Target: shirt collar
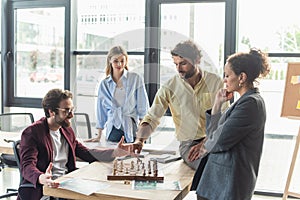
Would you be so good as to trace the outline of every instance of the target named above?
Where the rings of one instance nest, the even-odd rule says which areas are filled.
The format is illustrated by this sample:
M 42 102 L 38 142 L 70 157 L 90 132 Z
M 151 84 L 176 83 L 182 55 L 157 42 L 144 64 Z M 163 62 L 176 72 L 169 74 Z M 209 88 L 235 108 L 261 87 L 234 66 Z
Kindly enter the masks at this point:
M 126 80 L 128 76 L 128 72 L 125 68 L 123 74 L 121 77 L 121 79 L 126 78 Z M 108 82 L 114 81 L 113 80 L 111 74 L 108 76 Z

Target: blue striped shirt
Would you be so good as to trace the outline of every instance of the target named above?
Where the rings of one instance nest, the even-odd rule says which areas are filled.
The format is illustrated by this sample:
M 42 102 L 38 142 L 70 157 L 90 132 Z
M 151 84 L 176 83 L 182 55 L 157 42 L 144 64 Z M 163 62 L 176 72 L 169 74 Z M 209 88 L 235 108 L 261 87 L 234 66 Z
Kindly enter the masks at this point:
M 137 125 L 139 119 L 143 119 L 149 107 L 148 99 L 143 80 L 138 74 L 125 70 L 121 78 L 122 83 L 125 90 L 126 97 L 125 102 L 123 107 L 118 107 L 115 100 L 113 99 L 117 84 L 113 80 L 111 76 L 106 77 L 105 79 L 101 81 L 98 91 L 97 108 L 96 115 L 97 113 L 96 128 L 106 129 L 106 140 L 108 138 L 113 126 L 120 123 L 120 120 L 124 131 L 125 138 L 127 142 L 133 142 L 133 134 L 132 119 L 134 119 Z

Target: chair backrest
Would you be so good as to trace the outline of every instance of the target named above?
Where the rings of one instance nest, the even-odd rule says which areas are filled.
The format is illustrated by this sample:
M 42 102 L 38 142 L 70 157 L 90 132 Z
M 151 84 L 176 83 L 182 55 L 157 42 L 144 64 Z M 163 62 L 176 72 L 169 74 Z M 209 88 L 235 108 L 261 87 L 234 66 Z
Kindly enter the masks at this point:
M 18 190 L 18 195 L 19 199 L 24 200 L 34 199 L 34 194 L 33 190 L 35 190 L 34 186 L 32 183 L 28 183 L 22 184 L 23 180 L 23 177 L 21 172 L 20 159 L 20 140 L 16 140 L 18 141 L 12 141 L 13 143 L 13 148 L 15 157 L 18 167 L 20 175 L 20 184 Z
M 22 182 L 23 178 L 21 174 L 20 163 L 20 140 L 16 140 L 18 141 L 12 141 L 13 145 L 13 149 L 15 158 L 20 174 L 20 183 Z
M 3 132 L 7 132 L 9 136 L 10 132 L 12 135 L 12 137 L 6 136 L 8 137 L 4 139 L 6 142 L 13 142 L 13 140 L 16 140 L 16 134 L 20 136 L 23 130 L 34 122 L 34 118 L 32 113 L 2 113 L 4 114 L 0 114 L 0 134 Z M 15 156 L 9 153 L 4 153 L 0 152 L 1 153 L 0 158 L 0 163 L 1 167 L 8 166 L 13 167 L 17 167 Z
M 74 116 L 72 122 L 72 127 L 74 131 L 75 132 L 77 137 L 80 138 L 85 139 L 92 138 L 91 124 L 90 122 L 89 115 L 86 113 L 76 113 L 75 111 Z
M 34 122 L 34 118 L 32 113 L 2 113 L 4 114 L 0 114 L 0 131 L 11 132 L 20 132 L 25 128 Z

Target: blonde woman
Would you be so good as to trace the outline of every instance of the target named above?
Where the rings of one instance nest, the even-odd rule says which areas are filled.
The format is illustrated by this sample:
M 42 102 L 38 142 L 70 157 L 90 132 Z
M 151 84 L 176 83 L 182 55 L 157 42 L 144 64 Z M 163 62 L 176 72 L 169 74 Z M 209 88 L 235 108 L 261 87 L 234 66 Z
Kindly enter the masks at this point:
M 125 142 L 129 143 L 134 141 L 136 136 L 137 125 L 139 122 L 145 115 L 149 107 L 148 97 L 147 96 L 143 79 L 137 74 L 128 70 L 128 55 L 125 49 L 120 46 L 116 46 L 111 48 L 107 56 L 106 67 L 106 78 L 101 81 L 98 92 L 97 107 L 96 113 L 97 117 L 96 126 L 98 133 L 97 137 L 85 141 L 88 142 L 99 142 L 102 135 L 103 129 L 106 128 L 106 141 L 117 142 L 124 136 L 125 138 Z

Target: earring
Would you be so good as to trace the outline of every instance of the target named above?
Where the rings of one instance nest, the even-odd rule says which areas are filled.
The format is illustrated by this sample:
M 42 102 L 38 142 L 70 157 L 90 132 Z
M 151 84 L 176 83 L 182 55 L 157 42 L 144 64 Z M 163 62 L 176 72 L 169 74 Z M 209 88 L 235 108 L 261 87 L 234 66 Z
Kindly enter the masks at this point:
M 239 83 L 238 86 L 241 87 L 243 86 L 242 83 Z

